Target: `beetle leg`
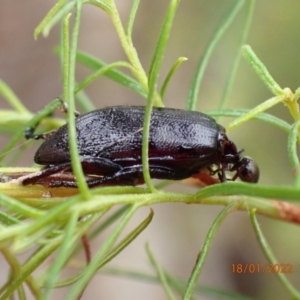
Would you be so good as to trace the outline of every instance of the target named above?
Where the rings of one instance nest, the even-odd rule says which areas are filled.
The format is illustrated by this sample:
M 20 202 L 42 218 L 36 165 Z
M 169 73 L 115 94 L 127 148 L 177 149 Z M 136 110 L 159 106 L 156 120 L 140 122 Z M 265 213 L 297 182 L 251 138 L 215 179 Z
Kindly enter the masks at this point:
M 122 168 L 121 166 L 117 164 L 106 158 L 98 157 L 84 157 L 80 159 L 83 170 L 86 175 L 111 175 L 121 170 Z
M 70 179 L 64 180 L 64 176 L 58 177 L 60 176 L 59 172 L 71 171 L 72 167 L 71 162 L 68 162 L 56 165 L 47 167 L 38 172 L 22 177 L 20 179 L 23 185 L 34 184 L 40 184 L 48 186 L 77 186 L 75 179 L 71 180 Z M 110 175 L 120 171 L 121 167 L 117 164 L 105 158 L 85 157 L 81 159 L 82 168 L 85 175 L 90 175 L 88 174 L 99 175 Z M 58 176 L 48 177 L 54 174 Z M 74 185 L 72 184 L 74 180 Z M 53 181 L 53 184 L 50 183 Z M 61 184 L 58 183 L 61 182 Z
M 59 107 L 59 110 L 64 113 L 67 113 L 68 111 L 68 104 L 60 98 L 57 99 L 61 102 L 61 107 Z M 75 110 L 74 113 L 75 117 L 81 116 L 80 115 L 80 113 L 79 112 Z
M 24 135 L 25 139 L 32 139 L 37 140 L 41 139 L 45 140 L 55 132 L 56 130 L 46 133 L 42 134 L 34 134 L 34 132 L 37 126 L 35 127 L 30 127 L 26 129 Z
M 211 176 L 215 176 L 213 175 L 217 174 L 219 179 L 221 182 L 225 182 L 227 181 L 226 174 L 224 170 L 224 166 L 222 165 L 217 165 L 217 167 L 214 171 L 211 166 L 208 166 L 207 169 L 210 173 Z
M 40 122 L 38 122 L 35 126 L 27 128 L 26 129 L 24 133 L 25 140 L 26 139 L 33 139 L 37 140 L 42 139 L 44 140 L 48 138 L 55 130 L 48 133 L 40 134 L 34 134 L 35 129 L 37 128 Z M 61 102 L 61 107 L 58 108 L 61 112 L 66 113 L 68 112 L 68 106 L 66 102 L 65 102 L 60 98 L 57 99 Z M 75 116 L 76 117 L 77 117 L 81 114 L 79 112 L 75 110 L 74 112 Z M 49 115 L 49 116 L 52 115 L 53 112 L 52 111 Z
M 227 180 L 226 174 L 223 167 L 222 166 L 218 172 L 218 176 L 220 181 L 222 182 L 226 182 Z
M 98 178 L 87 181 L 89 187 L 93 187 L 99 185 L 107 184 L 112 185 L 133 185 L 140 184 L 144 183 L 142 166 L 140 164 L 139 166 L 122 168 L 123 169 L 110 176 L 106 176 L 102 178 Z M 190 176 L 192 174 L 188 174 L 181 172 L 177 172 L 171 169 L 165 167 L 157 166 L 150 166 L 150 174 L 152 178 L 161 179 L 179 180 L 184 179 Z
M 111 175 L 99 177 L 86 176 L 86 181 L 89 187 L 93 187 L 101 185 L 135 185 L 144 183 L 142 168 L 143 167 L 139 165 L 134 167 L 127 167 Z M 29 183 L 27 179 L 24 184 L 34 183 L 43 185 L 54 188 L 55 187 L 78 187 L 77 183 L 74 177 L 73 178 L 69 177 L 61 176 L 61 179 L 59 174 L 53 174 L 43 178 L 35 178 L 35 182 L 30 182 Z M 172 170 L 164 167 L 152 166 L 150 169 L 151 177 L 161 179 L 165 179 L 176 180 L 184 179 L 192 174 L 179 173 Z
M 47 167 L 43 169 L 42 170 L 19 178 L 21 181 L 23 185 L 33 184 L 37 183 L 40 179 L 45 178 L 53 174 L 63 171 L 67 171 L 71 169 L 71 164 L 72 163 L 68 162 L 66 163 L 65 163 L 53 166 Z

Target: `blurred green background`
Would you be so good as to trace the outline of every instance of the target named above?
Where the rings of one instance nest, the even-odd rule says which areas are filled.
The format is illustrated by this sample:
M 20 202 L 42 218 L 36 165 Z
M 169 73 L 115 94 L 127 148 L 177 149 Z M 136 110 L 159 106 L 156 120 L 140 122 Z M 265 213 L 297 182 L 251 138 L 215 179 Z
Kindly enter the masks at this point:
M 34 112 L 40 109 L 51 100 L 62 93 L 59 60 L 52 52 L 59 40 L 59 27 L 55 28 L 46 40 L 40 36 L 36 42 L 33 38 L 33 30 L 55 2 L 34 0 L 26 1 L 9 0 L 0 2 L 0 78 L 10 85 L 26 106 Z M 207 231 L 220 208 L 196 205 L 156 205 L 154 220 L 144 234 L 113 261 L 111 265 L 150 271 L 143 245 L 148 241 L 161 264 L 173 274 L 184 280 L 188 278 Z M 265 259 L 255 238 L 247 213 L 233 213 L 226 221 L 217 235 L 200 279 L 201 284 L 239 292 L 257 299 L 290 299 L 273 274 L 233 274 L 230 267 L 234 263 L 264 263 Z M 232 0 L 185 0 L 180 3 L 167 49 L 160 78 L 161 82 L 176 59 L 181 55 L 188 58 L 177 71 L 167 91 L 165 103 L 168 107 L 184 108 L 189 86 L 198 61 L 217 27 L 236 2 Z M 247 41 L 281 87 L 289 87 L 294 91 L 299 85 L 300 50 L 299 19 L 300 2 L 295 0 L 259 0 L 256 5 Z M 228 133 L 231 139 L 260 165 L 261 173 L 261 183 L 272 185 L 287 185 L 293 183 L 292 172 L 287 154 L 287 135 L 278 129 L 257 121 L 251 121 Z M 206 71 L 200 90 L 198 110 L 203 111 L 217 109 L 236 53 L 239 39 L 246 17 L 245 5 L 216 48 Z M 109 63 L 125 58 L 113 27 L 107 15 L 95 7 L 85 5 L 82 20 L 79 48 L 96 56 Z M 134 42 L 144 67 L 148 69 L 168 1 L 142 0 L 133 31 Z M 280 263 L 293 263 L 293 275 L 288 275 L 295 286 L 300 287 L 299 227 L 264 218 L 258 219 Z M 93 296 L 101 294 L 102 299 L 165 299 L 165 295 L 159 286 L 100 275 L 95 278 L 82 299 L 89 299 Z M 227 108 L 252 108 L 273 96 L 242 57 Z M 144 105 L 144 99 L 104 77 L 95 81 L 86 91 L 97 107 L 122 104 Z M 281 104 L 268 111 L 290 123 L 292 119 L 286 107 Z M 127 21 L 132 1 L 117 2 L 123 22 Z M 30 166 L 32 162 L 32 151 L 16 164 Z M 90 71 L 79 65 L 77 75 L 79 80 L 84 78 Z M 8 104 L 0 97 L 1 108 L 8 108 Z M 149 210 L 145 208 L 136 218 L 142 218 Z M 172 188 L 182 191 L 184 187 L 177 184 Z M 230 120 L 222 118 L 220 122 L 225 126 Z M 8 137 L 1 137 L 0 141 L 2 147 Z M 201 299 L 219 299 L 204 295 Z M 92 244 L 97 248 L 97 241 Z

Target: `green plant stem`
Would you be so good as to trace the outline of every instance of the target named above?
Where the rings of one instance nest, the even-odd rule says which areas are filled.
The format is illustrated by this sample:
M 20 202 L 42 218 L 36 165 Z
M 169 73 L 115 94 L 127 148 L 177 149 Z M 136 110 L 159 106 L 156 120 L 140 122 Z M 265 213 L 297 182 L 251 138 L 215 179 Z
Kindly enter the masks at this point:
M 61 105 L 60 101 L 56 99 L 47 105 L 38 113 L 34 116 L 33 116 L 26 114 L 27 117 L 31 118 L 24 124 L 26 129 L 31 128 L 36 128 L 36 126 L 40 123 L 44 124 L 50 123 L 45 118 L 56 109 L 60 105 Z M 2 150 L 0 158 L 0 164 L 9 152 L 10 152 L 20 139 L 24 137 L 24 126 L 21 127 L 21 128 L 17 130 L 11 139 Z M 16 118 L 20 119 L 20 117 L 17 113 Z M 52 122 L 53 123 L 56 121 Z
M 174 300 L 176 299 L 172 292 L 170 287 L 168 283 L 164 272 L 162 268 L 158 263 L 155 258 L 151 250 L 150 249 L 148 242 L 146 245 L 146 250 L 151 263 L 155 268 L 157 275 L 162 285 L 169 300 Z
M 180 202 L 193 204 L 226 205 L 232 202 L 239 202 L 238 210 L 247 210 L 253 208 L 257 208 L 258 213 L 271 217 L 291 222 L 300 223 L 300 214 L 298 206 L 286 203 L 287 212 L 277 201 L 268 201 L 259 197 L 265 197 L 273 199 L 279 198 L 292 200 L 299 202 L 299 191 L 292 187 L 280 187 L 260 186 L 250 187 L 249 184 L 235 183 L 225 184 L 225 183 L 206 188 L 194 195 L 189 195 L 176 193 L 158 192 L 151 194 L 123 195 L 107 195 L 104 197 L 95 195 L 88 203 L 77 203 L 73 208 L 80 210 L 82 216 L 94 212 L 108 205 L 136 203 L 144 203 L 144 205 L 150 205 L 167 202 Z
M 206 48 L 198 64 L 190 87 L 189 92 L 186 108 L 188 110 L 195 110 L 197 105 L 197 99 L 199 94 L 200 86 L 206 67 L 214 49 L 217 43 L 225 32 L 231 23 L 238 12 L 244 4 L 245 1 L 237 1 L 230 13 L 223 22 L 219 25 L 212 38 L 210 42 Z
M 143 126 L 142 151 L 142 160 L 143 176 L 148 188 L 153 192 L 155 192 L 155 189 L 152 183 L 149 166 L 149 135 L 150 129 L 152 108 L 155 103 L 156 88 L 163 57 L 169 36 L 170 31 L 179 2 L 178 0 L 171 0 L 167 10 L 159 37 L 157 43 L 154 55 L 153 56 L 149 72 L 149 92 L 145 112 Z
M 68 111 L 68 128 L 70 151 L 71 161 L 72 165 L 72 169 L 76 178 L 77 183 L 82 195 L 83 199 L 87 200 L 90 196 L 89 191 L 83 172 L 79 156 L 79 152 L 77 146 L 77 136 L 75 124 L 75 103 L 74 99 L 75 83 L 75 65 L 76 61 L 77 45 L 79 30 L 80 21 L 82 6 L 82 0 L 76 0 L 76 11 L 71 45 L 69 50 L 69 35 L 68 33 L 69 17 L 65 18 L 64 31 L 64 76 L 64 95 L 67 96 L 69 106 Z M 68 56 L 69 51 L 71 55 Z
M 273 78 L 269 72 L 268 71 L 265 65 L 259 59 L 249 45 L 244 45 L 242 48 L 243 54 L 244 56 L 248 61 L 251 66 L 255 71 L 257 74 L 265 84 L 272 93 L 277 96 L 283 94 L 283 90 L 279 85 Z
M 78 214 L 75 210 L 70 218 L 63 238 L 63 242 L 61 246 L 54 262 L 50 268 L 45 285 L 45 291 L 43 294 L 42 299 L 46 300 L 51 298 L 50 297 L 60 272 L 69 256 L 69 254 L 74 246 L 75 241 L 76 243 L 75 234 L 76 227 L 78 220 Z
M 34 218 L 34 219 L 45 216 L 45 212 L 42 211 L 24 204 L 18 200 L 3 194 L 0 194 L 0 203 L 1 207 L 19 214 L 29 218 Z
M 286 133 L 289 133 L 291 129 L 291 125 L 285 121 L 267 113 L 261 113 L 254 115 L 252 119 L 257 120 L 263 121 L 282 130 Z M 224 110 L 212 110 L 206 111 L 206 115 L 207 114 L 214 117 L 215 116 L 237 117 L 240 117 L 248 114 L 251 110 L 243 109 L 228 109 Z
M 149 163 L 148 159 L 149 155 L 149 136 L 151 120 L 152 106 L 152 101 L 150 100 L 151 101 L 147 101 L 146 109 L 145 109 L 143 126 L 142 147 L 142 167 L 144 180 L 149 190 L 154 193 L 156 190 L 154 186 L 153 185 L 150 173 Z M 149 95 L 150 99 L 153 94 L 154 90 L 154 89 L 150 87 Z
M 293 174 L 295 174 L 295 187 L 299 187 L 300 181 L 300 163 L 299 158 L 297 152 L 297 146 L 298 132 L 300 124 L 300 120 L 296 122 L 295 122 L 290 131 L 288 138 L 288 153 L 289 157 L 293 170 Z
M 152 210 L 151 209 L 150 213 L 145 220 L 132 231 L 122 240 L 117 244 L 101 262 L 99 266 L 98 264 L 98 269 L 102 268 L 105 265 L 110 261 L 116 256 L 134 240 L 150 223 L 152 219 L 154 214 Z M 72 276 L 72 277 L 62 281 L 57 284 L 56 287 L 61 287 L 69 285 L 75 282 L 80 278 L 81 278 L 82 274 L 78 274 L 80 275 Z M 90 241 L 90 236 L 89 239 Z M 74 256 L 73 254 L 72 257 Z
M 7 248 L 2 247 L 1 252 L 4 257 L 5 257 L 11 268 L 12 275 L 8 283 L 10 284 L 17 278 L 21 271 L 22 267 L 17 260 Z M 32 293 L 37 299 L 41 296 L 41 292 L 33 277 L 31 275 L 26 278 L 26 283 Z M 0 289 L 0 295 L 4 290 Z
M 255 4 L 255 0 L 248 0 L 248 8 L 247 17 L 244 23 L 244 28 L 243 28 L 238 46 L 238 50 L 235 56 L 235 58 L 231 68 L 231 72 L 225 85 L 225 90 L 222 96 L 222 98 L 220 102 L 219 109 L 221 110 L 226 106 L 229 94 L 231 90 L 236 75 L 240 60 L 241 56 L 241 48 L 244 43 L 245 43 L 249 30 L 253 14 Z M 216 120 L 219 121 L 219 118 Z
M 248 296 L 244 296 L 237 293 L 214 287 L 213 288 L 198 284 L 195 288 L 195 292 L 199 294 L 206 295 L 212 299 L 233 300 L 256 300 L 253 298 Z M 107 274 L 116 277 L 116 276 L 128 279 L 150 283 L 159 283 L 159 279 L 154 275 L 136 271 L 128 270 L 123 270 L 119 268 L 110 267 L 106 267 L 102 270 Z M 183 292 L 186 288 L 186 282 L 182 280 L 174 278 L 165 271 L 165 275 L 170 285 L 179 292 Z
M 290 186 L 267 186 L 233 182 L 229 182 L 207 187 L 192 195 L 176 193 L 156 191 L 153 195 L 149 193 L 149 190 L 135 187 L 118 187 L 100 188 L 91 190 L 92 198 L 88 203 L 79 203 L 83 196 L 77 195 L 68 200 L 71 201 L 73 208 L 79 209 L 81 216 L 98 211 L 108 206 L 119 204 L 146 203 L 143 205 L 149 205 L 167 202 L 200 203 L 214 205 L 226 205 L 233 201 L 238 201 L 240 205 L 239 209 L 244 210 L 251 208 L 257 208 L 258 212 L 267 216 L 291 222 L 300 222 L 296 206 L 286 203 L 292 206 L 288 208 L 294 211 L 295 215 L 286 214 L 279 208 L 276 201 L 269 201 L 263 198 L 287 200 L 299 203 L 300 195 L 300 191 Z M 19 185 L 21 195 L 23 190 L 32 195 L 33 190 L 37 190 L 39 197 L 50 192 L 55 193 L 58 197 L 60 189 L 46 189 L 40 186 L 24 187 Z M 13 194 L 17 185 L 10 184 Z M 2 187 L 9 184 L 0 184 L 0 193 Z M 45 198 L 41 198 L 40 203 L 45 202 Z M 40 226 L 42 226 L 43 220 L 39 220 Z M 75 191 L 72 189 L 66 189 L 69 191 Z M 57 209 L 63 209 L 60 205 Z M 49 218 L 47 214 L 44 218 Z M 0 230 L 0 239 L 2 234 Z M 5 190 L 7 194 L 9 190 Z
M 133 26 L 135 19 L 138 8 L 140 1 L 141 0 L 134 0 L 133 3 L 127 27 L 126 34 L 127 38 L 130 38 L 131 40 Z M 132 44 L 132 41 L 131 42 Z
M 147 94 L 146 92 L 138 81 L 131 77 L 118 70 L 114 69 L 111 69 L 106 72 L 103 75 L 123 86 L 132 90 L 140 95 L 145 98 L 147 98 Z M 97 71 L 103 68 L 105 68 L 110 64 L 108 64 L 93 56 L 84 52 L 78 50 L 77 55 L 77 61 L 81 63 L 87 67 L 95 71 Z M 59 53 L 60 48 L 56 48 L 56 52 Z M 133 67 L 130 64 L 131 68 Z
M 1 297 L 3 297 L 0 299 L 8 299 L 8 298 L 28 277 L 37 268 L 44 262 L 46 258 L 50 256 L 57 248 L 60 244 L 62 240 L 58 239 L 47 245 L 43 247 L 25 263 L 22 267 L 18 277 L 17 278 L 9 287 L 6 291 Z
M 76 94 L 80 91 L 82 90 L 88 85 L 100 76 L 105 74 L 105 73 L 109 72 L 113 69 L 119 67 L 126 67 L 130 69 L 132 69 L 130 64 L 129 64 L 126 62 L 116 62 L 105 66 L 104 66 L 96 71 L 92 74 L 90 75 L 76 86 L 75 92 Z
M 210 228 L 206 236 L 204 244 L 201 250 L 200 251 L 200 255 L 195 266 L 191 276 L 189 280 L 187 288 L 183 297 L 183 300 L 190 300 L 192 296 L 201 271 L 204 264 L 204 262 L 208 254 L 209 249 L 212 243 L 214 237 L 217 231 L 222 223 L 230 212 L 232 212 L 237 207 L 237 203 L 230 203 L 225 207 L 217 217 Z
M 37 39 L 38 35 L 44 30 L 44 36 L 47 36 L 51 27 L 51 26 L 47 28 L 47 30 L 44 29 L 47 27 L 47 25 L 54 17 L 65 4 L 67 0 L 59 0 L 47 14 L 39 24 L 36 28 L 34 32 L 34 38 Z
M 257 115 L 263 112 L 279 103 L 283 102 L 285 98 L 285 95 L 279 95 L 265 101 L 252 109 L 246 114 L 236 119 L 229 124 L 226 129 L 229 131 L 236 127 L 240 126 L 243 123 L 253 118 Z
M 121 221 L 110 236 L 102 246 L 100 250 L 96 254 L 91 262 L 85 269 L 82 276 L 77 283 L 71 290 L 67 295 L 65 299 L 70 300 L 74 299 L 80 295 L 93 276 L 97 270 L 99 266 L 107 254 L 109 250 L 113 245 L 117 239 L 127 223 L 130 219 L 139 206 L 138 204 L 134 204 Z
M 110 1 L 111 11 L 109 14 L 118 34 L 121 44 L 129 60 L 133 67 L 132 71 L 134 75 L 138 80 L 142 86 L 144 90 L 148 93 L 148 81 L 146 73 L 143 68 L 138 57 L 135 47 L 133 46 L 131 38 L 127 36 L 125 31 L 122 25 L 118 11 L 113 0 Z M 156 92 L 154 96 L 154 106 L 162 106 L 159 94 Z
M 256 236 L 261 247 L 265 255 L 269 262 L 273 265 L 279 264 L 265 238 L 255 217 L 255 209 L 250 210 L 250 218 L 256 234 Z M 281 283 L 283 285 L 293 298 L 299 300 L 300 298 L 300 292 L 294 288 L 287 278 L 284 273 L 279 272 L 275 272 L 277 277 Z
M 179 57 L 173 65 L 165 78 L 160 91 L 161 97 L 163 100 L 164 98 L 168 84 L 170 81 L 172 77 L 178 68 L 184 61 L 188 60 L 188 58 L 184 57 Z
M 2 95 L 7 101 L 17 112 L 26 116 L 26 115 L 31 116 L 31 114 L 29 110 L 24 106 L 20 100 L 9 86 L 2 80 L 0 80 L 0 95 Z

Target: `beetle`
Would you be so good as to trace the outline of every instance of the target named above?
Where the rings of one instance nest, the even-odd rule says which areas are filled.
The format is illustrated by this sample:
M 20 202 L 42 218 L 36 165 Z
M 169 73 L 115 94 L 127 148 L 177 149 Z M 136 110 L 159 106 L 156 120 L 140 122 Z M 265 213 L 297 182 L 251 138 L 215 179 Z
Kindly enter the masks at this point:
M 149 169 L 151 178 L 175 180 L 182 180 L 200 172 L 205 169 L 209 171 L 211 175 L 217 174 L 221 183 L 226 181 L 226 171 L 235 172 L 231 180 L 239 178 L 243 181 L 251 183 L 259 182 L 259 168 L 251 157 L 241 157 L 241 151 L 237 151 L 235 144 L 227 137 L 224 127 L 220 125 L 212 118 L 204 113 L 170 108 L 161 108 L 153 107 L 150 124 L 149 139 Z M 77 142 L 81 165 L 89 187 L 101 185 L 134 185 L 144 183 L 142 168 L 142 141 L 145 107 L 137 106 L 114 106 L 97 110 L 78 116 L 75 123 L 77 135 Z M 49 135 L 45 135 L 45 140 L 34 155 L 34 162 L 45 166 L 41 171 L 27 176 L 22 181 L 23 185 L 32 184 L 40 184 L 50 187 L 78 187 L 73 175 L 68 140 L 68 128 L 66 124 Z

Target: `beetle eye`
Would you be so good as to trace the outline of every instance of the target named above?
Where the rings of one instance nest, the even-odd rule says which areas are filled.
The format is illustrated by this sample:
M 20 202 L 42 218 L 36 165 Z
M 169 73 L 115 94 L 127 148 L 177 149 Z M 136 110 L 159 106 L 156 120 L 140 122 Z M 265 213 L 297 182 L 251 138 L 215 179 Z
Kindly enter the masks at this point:
M 240 162 L 241 167 L 241 172 L 239 173 L 239 177 L 242 181 L 252 183 L 256 183 L 258 182 L 260 173 L 259 170 L 258 166 L 252 158 L 246 156 L 242 158 L 242 159 Z

